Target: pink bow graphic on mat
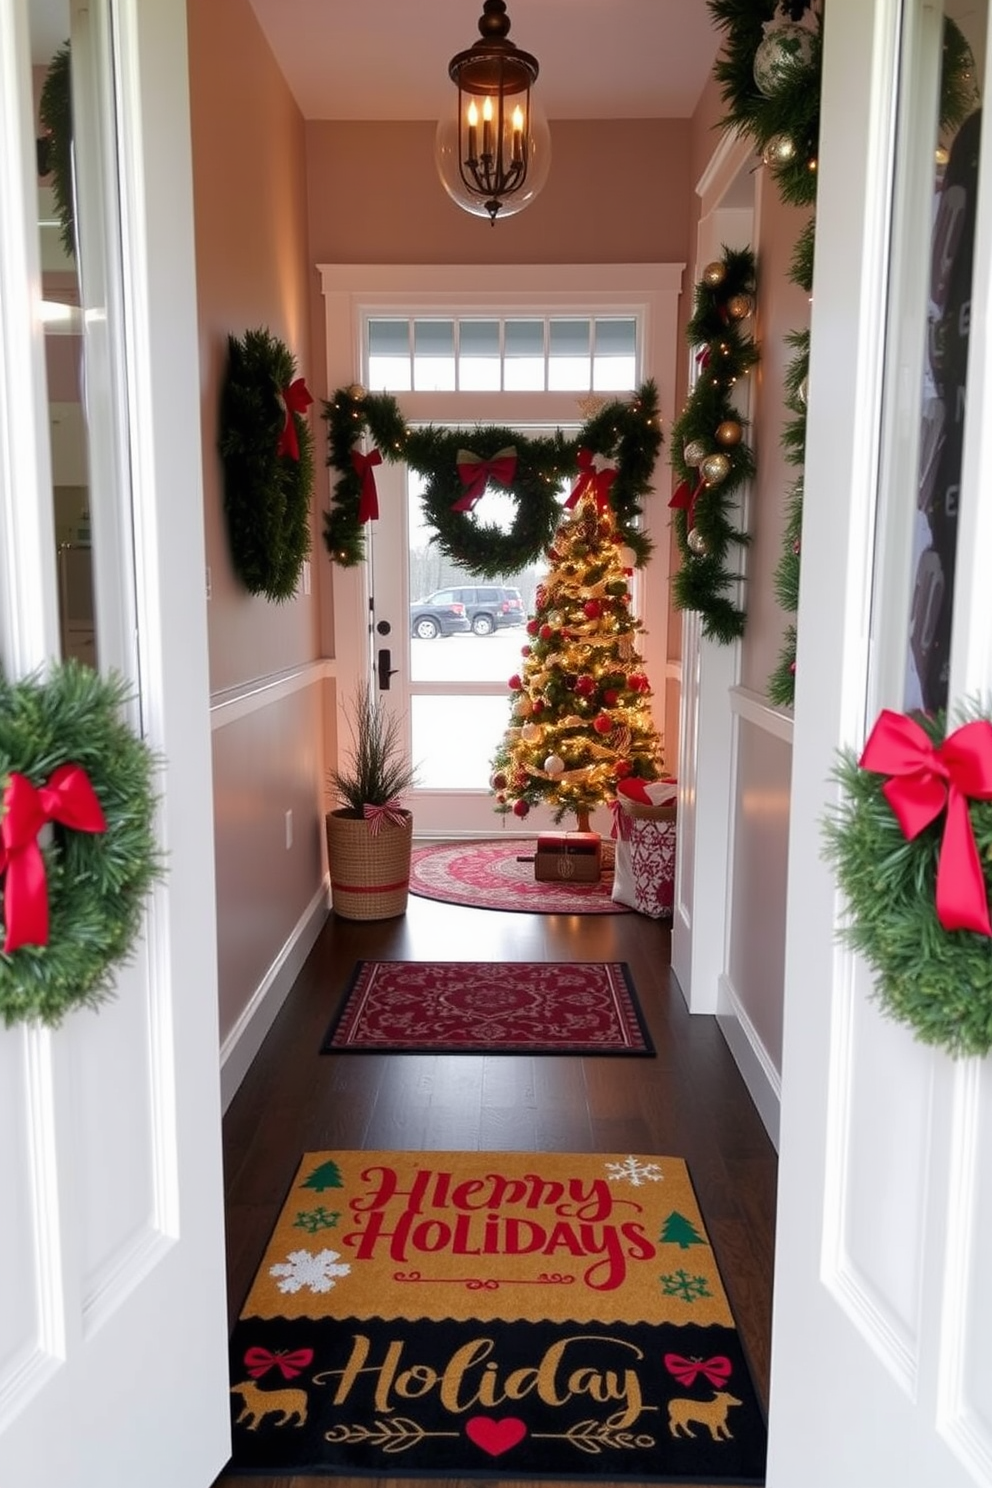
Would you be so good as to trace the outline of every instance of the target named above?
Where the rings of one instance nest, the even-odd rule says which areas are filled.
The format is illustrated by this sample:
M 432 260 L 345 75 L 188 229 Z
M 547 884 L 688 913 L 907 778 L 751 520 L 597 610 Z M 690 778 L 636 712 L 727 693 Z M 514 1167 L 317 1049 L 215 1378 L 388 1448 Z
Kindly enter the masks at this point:
M 363 807 L 363 816 L 369 827 L 370 834 L 374 836 L 378 835 L 384 825 L 403 826 L 406 820 L 406 813 L 402 808 L 398 798 L 394 798 L 381 805 L 366 803 Z
M 691 1387 L 700 1373 L 715 1388 L 719 1388 L 728 1381 L 732 1372 L 731 1360 L 725 1356 L 713 1356 L 704 1360 L 696 1358 L 688 1359 L 673 1353 L 668 1353 L 664 1355 L 665 1367 L 679 1383 L 687 1387 Z
M 453 511 L 470 511 L 483 494 L 490 479 L 507 488 L 512 482 L 516 472 L 517 456 L 515 447 L 511 446 L 498 451 L 492 458 L 487 460 L 469 450 L 458 450 L 456 457 L 457 468 L 464 490 L 463 495 L 452 506 Z
M 286 411 L 286 420 L 280 435 L 277 447 L 277 455 L 286 454 L 299 461 L 300 455 L 298 438 L 294 414 L 303 415 L 314 400 L 306 386 L 304 378 L 300 377 L 294 380 L 280 395 Z
M 297 1376 L 313 1361 L 314 1351 L 309 1348 L 303 1348 L 287 1353 L 274 1353 L 263 1347 L 258 1346 L 247 1349 L 244 1358 L 245 1368 L 254 1379 L 260 1378 L 272 1368 L 278 1369 L 287 1380 Z

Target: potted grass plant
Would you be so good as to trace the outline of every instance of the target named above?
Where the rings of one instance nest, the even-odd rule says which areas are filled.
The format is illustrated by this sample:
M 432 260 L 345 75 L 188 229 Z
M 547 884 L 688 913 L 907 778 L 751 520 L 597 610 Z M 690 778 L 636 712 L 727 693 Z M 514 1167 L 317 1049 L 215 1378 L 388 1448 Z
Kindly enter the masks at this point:
M 325 825 L 333 909 L 340 917 L 357 920 L 385 919 L 404 914 L 407 904 L 412 842 L 412 813 L 401 805 L 401 796 L 415 784 L 415 773 L 403 747 L 399 719 L 388 713 L 368 682 L 360 688 L 350 712 L 351 750 L 342 766 L 330 772 L 329 783 L 339 805 L 325 814 Z

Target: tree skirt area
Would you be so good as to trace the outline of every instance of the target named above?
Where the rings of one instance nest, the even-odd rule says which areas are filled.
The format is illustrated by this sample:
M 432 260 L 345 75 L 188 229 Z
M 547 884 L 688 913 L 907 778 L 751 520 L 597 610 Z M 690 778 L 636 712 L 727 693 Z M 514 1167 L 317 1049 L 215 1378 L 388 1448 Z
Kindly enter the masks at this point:
M 583 883 L 536 882 L 533 858 L 537 847 L 534 839 L 489 839 L 414 848 L 409 889 L 418 896 L 464 906 L 532 913 L 592 914 L 629 913 L 628 907 L 612 901 L 613 873 L 613 844 L 603 843 L 603 869 L 598 882 Z

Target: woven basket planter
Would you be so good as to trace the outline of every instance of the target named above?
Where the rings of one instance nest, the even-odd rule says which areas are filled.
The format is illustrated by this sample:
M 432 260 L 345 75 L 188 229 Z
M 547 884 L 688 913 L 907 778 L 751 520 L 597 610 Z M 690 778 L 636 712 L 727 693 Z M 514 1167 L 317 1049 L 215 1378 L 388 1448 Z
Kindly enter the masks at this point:
M 379 920 L 403 915 L 407 907 L 412 845 L 412 814 L 404 811 L 404 825 L 384 824 L 376 835 L 372 833 L 367 822 L 340 809 L 326 813 L 325 823 L 333 909 L 341 917 L 354 920 Z

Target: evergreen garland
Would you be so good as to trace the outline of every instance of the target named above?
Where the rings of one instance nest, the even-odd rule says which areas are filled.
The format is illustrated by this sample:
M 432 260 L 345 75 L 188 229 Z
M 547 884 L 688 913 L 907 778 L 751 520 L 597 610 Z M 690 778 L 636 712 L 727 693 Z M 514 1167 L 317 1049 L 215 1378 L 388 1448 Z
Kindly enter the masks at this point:
M 726 110 L 721 124 L 751 138 L 776 184 L 783 201 L 792 205 L 816 207 L 822 56 L 822 4 L 814 0 L 707 0 L 711 18 L 726 37 L 713 69 Z M 786 379 L 786 404 L 792 416 L 781 437 L 789 460 L 800 467 L 800 475 L 787 494 L 787 518 L 775 584 L 780 603 L 789 615 L 798 608 L 799 546 L 802 521 L 802 468 L 805 439 L 805 405 L 796 407 L 797 388 L 805 387 L 809 356 L 808 333 L 798 331 L 792 338 L 797 350 Z M 809 65 L 788 71 L 772 97 L 762 94 L 754 79 L 754 56 L 764 37 L 764 26 L 777 15 L 795 22 L 809 15 L 813 40 Z M 955 129 L 977 103 L 974 63 L 967 41 L 956 23 L 945 17 L 939 112 L 941 129 Z M 797 633 L 795 623 L 787 624 L 778 663 L 768 682 L 768 698 L 777 705 L 791 706 L 794 700 Z M 811 216 L 795 245 L 789 278 L 809 294 L 813 285 L 815 217 Z
M 123 720 L 120 711 L 129 691 L 120 677 L 105 678 L 72 659 L 53 668 L 43 681 L 38 675 L 13 683 L 0 676 L 0 782 L 5 787 L 11 773 L 23 774 L 36 789 L 44 786 L 59 767 L 71 763 L 84 768 L 106 819 L 106 832 L 76 831 L 54 823 L 49 844 L 42 846 L 48 897 L 49 931 L 46 945 L 25 944 L 8 953 L 0 950 L 0 1015 L 7 1026 L 21 1021 L 57 1025 L 73 1007 L 95 1007 L 112 994 L 115 965 L 128 959 L 139 931 L 146 894 L 164 869 L 154 832 L 154 756 Z
M 60 236 L 66 255 L 74 259 L 76 250 L 73 179 L 72 170 L 72 113 L 70 43 L 66 41 L 54 55 L 46 74 L 39 101 L 39 118 L 48 135 L 48 166 L 51 174 L 55 209 L 61 225 Z
M 247 332 L 242 339 L 228 337 L 228 365 L 221 397 L 219 449 L 224 469 L 224 501 L 234 568 L 248 591 L 279 603 L 292 597 L 298 587 L 300 571 L 311 545 L 310 508 L 313 480 L 313 437 L 307 417 L 292 411 L 300 458 L 278 451 L 287 416 L 281 395 L 294 383 L 296 363 L 287 347 L 263 328 Z
M 329 428 L 329 465 L 336 473 L 331 509 L 325 514 L 324 540 L 334 563 L 352 568 L 365 558 L 364 530 L 360 516 L 362 479 L 351 460 L 359 441 L 366 433 L 385 461 L 404 462 L 427 480 L 421 506 L 440 549 L 463 569 L 479 577 L 500 578 L 539 558 L 552 540 L 561 514 L 561 486 L 579 473 L 579 451 L 584 449 L 615 463 L 617 472 L 610 491 L 610 502 L 621 537 L 642 566 L 651 552 L 651 539 L 637 527 L 662 439 L 655 383 L 648 380 L 629 401 L 611 401 L 585 423 L 575 437 L 568 439 L 560 432 L 536 439 L 502 426 L 477 426 L 471 429 L 409 428 L 394 398 L 387 394 L 368 394 L 359 385 L 338 389 L 323 409 Z M 465 492 L 457 468 L 457 453 L 464 448 L 487 460 L 511 446 L 516 451 L 516 473 L 507 491 L 517 504 L 510 532 L 480 520 L 473 512 L 452 510 Z
M 708 266 L 695 288 L 694 311 L 686 331 L 689 344 L 699 348 L 700 373 L 683 411 L 672 429 L 670 460 L 679 484 L 670 504 L 682 565 L 672 581 L 675 607 L 700 611 L 703 635 L 726 645 L 743 633 L 745 612 L 728 593 L 741 575 L 727 565 L 731 549 L 746 546 L 750 536 L 741 529 L 738 503 L 742 488 L 755 475 L 753 453 L 743 437 L 746 421 L 737 413 L 732 400 L 733 386 L 759 360 L 755 342 L 740 329 L 746 314 L 735 319 L 728 309 L 754 304 L 755 266 L 752 250 L 724 250 L 721 259 Z M 727 473 L 708 480 L 709 458 L 723 455 Z M 725 439 L 736 433 L 736 443 Z
M 971 930 L 944 930 L 938 919 L 935 904 L 935 884 L 945 818 L 943 814 L 911 841 L 907 840 L 883 792 L 885 776 L 860 768 L 853 751 L 843 751 L 835 772 L 842 798 L 824 823 L 825 857 L 833 866 L 848 905 L 848 919 L 841 932 L 846 943 L 863 956 L 876 974 L 875 995 L 884 1012 L 912 1029 L 921 1042 L 941 1046 L 954 1056 L 985 1055 L 992 1049 L 992 940 Z M 970 800 L 967 808 L 987 888 L 992 888 L 992 801 Z M 945 740 L 945 717 L 913 715 L 935 747 Z M 973 707 L 962 722 L 984 716 Z

